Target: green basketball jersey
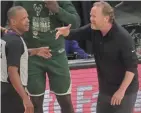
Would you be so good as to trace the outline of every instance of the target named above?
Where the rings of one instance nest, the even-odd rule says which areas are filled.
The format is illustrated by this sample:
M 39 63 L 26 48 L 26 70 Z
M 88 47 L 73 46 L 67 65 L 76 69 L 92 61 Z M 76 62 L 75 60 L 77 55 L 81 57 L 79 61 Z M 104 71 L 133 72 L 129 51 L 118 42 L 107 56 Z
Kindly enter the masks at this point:
M 52 51 L 58 50 L 59 49 L 64 48 L 64 37 L 60 38 L 57 40 L 55 39 L 55 35 L 56 33 L 55 28 L 60 27 L 64 25 L 72 24 L 72 28 L 74 28 L 79 27 L 80 23 L 80 19 L 77 13 L 77 12 L 71 2 L 67 1 L 58 1 L 59 7 L 59 12 L 57 13 L 50 12 L 49 9 L 45 7 L 45 3 L 42 1 L 17 1 L 16 0 L 15 5 L 19 5 L 24 7 L 27 11 L 29 16 L 30 23 L 30 27 L 29 31 L 24 34 L 24 39 L 29 49 L 30 48 L 34 48 L 38 47 L 49 46 Z

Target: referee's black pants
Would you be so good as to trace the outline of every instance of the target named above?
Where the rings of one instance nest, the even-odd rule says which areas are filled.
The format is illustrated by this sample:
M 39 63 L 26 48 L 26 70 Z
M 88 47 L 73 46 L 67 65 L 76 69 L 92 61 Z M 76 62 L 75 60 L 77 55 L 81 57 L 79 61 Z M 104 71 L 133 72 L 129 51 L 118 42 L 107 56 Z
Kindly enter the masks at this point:
M 22 99 L 20 97 L 15 90 L 11 84 L 7 83 L 1 82 L 1 113 L 24 113 L 24 108 Z

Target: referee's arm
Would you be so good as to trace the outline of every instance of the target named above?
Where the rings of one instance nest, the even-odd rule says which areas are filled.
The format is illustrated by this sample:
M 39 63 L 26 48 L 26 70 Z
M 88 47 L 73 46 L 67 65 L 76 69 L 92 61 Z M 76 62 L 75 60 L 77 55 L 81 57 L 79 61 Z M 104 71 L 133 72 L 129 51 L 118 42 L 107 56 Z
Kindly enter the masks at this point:
M 6 45 L 7 59 L 8 73 L 10 81 L 18 94 L 19 94 L 22 99 L 27 98 L 27 95 L 21 82 L 20 76 L 18 72 L 20 65 L 20 58 L 22 54 L 23 50 L 23 49 L 20 42 L 17 40 L 13 40 L 8 42 L 7 43 Z

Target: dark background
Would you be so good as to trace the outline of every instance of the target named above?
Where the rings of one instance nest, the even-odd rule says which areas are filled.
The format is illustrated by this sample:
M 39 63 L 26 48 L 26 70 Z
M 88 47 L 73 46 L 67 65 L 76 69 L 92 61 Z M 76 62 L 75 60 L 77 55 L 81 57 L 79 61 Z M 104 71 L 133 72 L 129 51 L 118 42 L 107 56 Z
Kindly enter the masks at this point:
M 125 25 L 136 23 L 141 23 L 141 1 L 123 1 L 125 2 L 117 1 L 109 1 L 110 5 L 112 5 L 114 7 L 115 11 L 116 21 L 120 24 L 124 26 Z M 81 26 L 82 26 L 89 23 L 90 22 L 89 19 L 90 15 L 89 14 L 92 6 L 94 2 L 95 1 L 72 1 L 72 2 L 74 5 L 77 11 L 80 16 L 81 20 Z M 11 1 L 1 1 L 1 26 L 5 26 L 6 25 L 7 17 L 7 12 L 9 8 L 13 5 L 13 2 Z M 92 51 L 91 42 L 87 41 L 79 41 L 79 43 L 80 47 L 84 49 L 86 52 L 91 53 L 92 53 Z M 141 33 L 141 27 L 136 28 L 136 26 L 133 27 L 139 30 L 136 30 Z M 123 4 L 118 7 L 115 7 L 115 6 L 120 3 Z M 128 27 L 125 28 L 128 29 Z M 131 27 L 130 28 L 131 30 Z

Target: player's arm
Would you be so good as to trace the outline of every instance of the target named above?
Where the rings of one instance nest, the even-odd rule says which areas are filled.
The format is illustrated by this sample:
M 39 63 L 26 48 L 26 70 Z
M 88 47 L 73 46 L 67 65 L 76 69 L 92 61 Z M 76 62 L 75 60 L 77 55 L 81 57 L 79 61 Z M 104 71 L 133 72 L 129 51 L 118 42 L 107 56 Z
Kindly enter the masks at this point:
M 72 24 L 72 28 L 76 28 L 80 26 L 80 18 L 74 6 L 73 5 L 70 1 L 45 1 L 46 7 L 51 11 L 56 14 L 54 15 L 62 22 L 67 25 L 70 24 Z
M 53 55 L 50 53 L 52 51 L 48 48 L 50 47 L 39 47 L 41 48 L 36 48 L 28 49 L 29 56 L 34 56 L 35 55 L 40 56 L 44 58 L 49 58 Z
M 3 33 L 7 33 L 8 30 L 5 28 L 0 26 L 0 29 Z
M 22 52 L 23 54 L 24 49 L 21 45 L 23 44 L 19 42 L 20 41 L 14 40 L 9 42 L 8 42 L 6 46 L 7 58 L 8 73 L 10 81 L 13 86 L 18 94 L 19 94 L 23 101 L 25 108 L 25 113 L 34 113 L 33 105 L 32 105 L 31 101 L 30 101 L 28 96 L 22 84 L 19 73 L 18 73 L 20 65 L 20 60 Z M 10 38 L 12 38 L 11 36 Z

